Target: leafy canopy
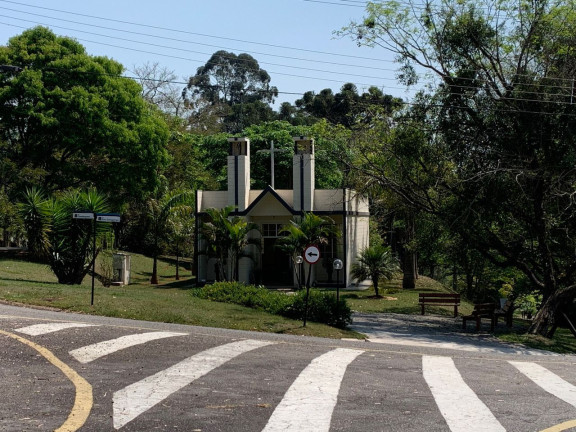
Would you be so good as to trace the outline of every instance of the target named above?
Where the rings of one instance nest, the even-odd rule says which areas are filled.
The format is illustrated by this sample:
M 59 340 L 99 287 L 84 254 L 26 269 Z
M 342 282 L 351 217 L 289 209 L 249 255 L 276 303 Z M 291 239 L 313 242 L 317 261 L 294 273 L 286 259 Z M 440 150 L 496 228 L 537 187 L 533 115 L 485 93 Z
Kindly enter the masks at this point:
M 155 188 L 157 181 L 157 172 L 166 162 L 165 144 L 168 137 L 167 127 L 159 114 L 141 98 L 141 87 L 133 80 L 122 77 L 123 65 L 104 57 L 94 57 L 87 54 L 83 46 L 71 38 L 57 36 L 47 28 L 36 27 L 10 39 L 7 45 L 0 47 L 0 64 L 14 65 L 22 69 L 18 73 L 0 73 L 0 151 L 4 163 L 10 163 L 10 176 L 1 178 L 1 182 L 10 186 L 15 196 L 28 186 L 39 185 L 50 191 L 62 190 L 72 187 L 94 186 L 114 198 L 139 195 Z

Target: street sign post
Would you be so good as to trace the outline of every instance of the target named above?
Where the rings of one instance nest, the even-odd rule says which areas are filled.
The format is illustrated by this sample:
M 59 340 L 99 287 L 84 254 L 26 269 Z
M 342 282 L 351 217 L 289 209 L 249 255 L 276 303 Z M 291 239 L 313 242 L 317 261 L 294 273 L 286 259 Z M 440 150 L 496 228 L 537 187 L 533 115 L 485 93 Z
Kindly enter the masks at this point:
M 93 250 L 92 271 L 91 303 L 92 307 L 94 303 L 95 279 L 95 269 L 96 237 L 97 230 L 96 229 L 96 222 L 116 223 L 120 222 L 121 218 L 120 214 L 116 213 L 96 213 L 88 211 L 79 210 L 72 213 L 73 219 L 82 220 L 93 220 L 93 239 L 92 246 Z
M 305 248 L 304 253 L 304 259 L 309 265 L 308 276 L 306 286 L 305 309 L 304 313 L 303 326 L 306 327 L 308 309 L 309 293 L 310 286 L 311 270 L 312 266 L 319 261 L 320 257 L 320 252 L 317 246 L 313 245 L 310 245 Z
M 96 214 L 96 218 L 97 222 L 119 223 L 121 219 L 120 214 L 114 213 L 104 213 L 100 214 Z
M 94 214 L 93 212 L 89 212 L 80 211 L 76 212 L 73 212 L 73 219 L 93 220 L 94 218 Z

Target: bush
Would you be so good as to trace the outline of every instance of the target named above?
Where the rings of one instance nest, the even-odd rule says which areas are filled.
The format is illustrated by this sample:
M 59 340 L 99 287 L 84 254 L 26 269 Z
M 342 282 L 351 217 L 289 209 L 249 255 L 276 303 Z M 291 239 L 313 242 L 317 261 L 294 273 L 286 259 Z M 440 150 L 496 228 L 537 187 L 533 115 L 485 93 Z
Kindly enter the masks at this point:
M 211 285 L 207 285 L 198 290 L 194 290 L 194 295 L 204 299 L 215 301 L 237 304 L 248 307 L 262 310 L 274 314 L 279 314 L 283 310 L 291 303 L 292 299 L 288 296 L 282 293 L 271 291 L 261 286 L 248 285 L 238 282 L 217 282 Z
M 297 295 L 291 296 L 279 292 L 271 291 L 262 286 L 246 285 L 239 282 L 218 282 L 211 285 L 207 285 L 193 291 L 193 295 L 207 300 L 238 304 L 247 307 L 263 310 L 269 313 L 279 315 L 298 320 L 303 320 L 304 316 L 306 291 L 300 291 Z M 311 290 L 308 305 L 308 320 L 326 324 L 343 329 L 352 322 L 351 315 L 351 310 L 344 299 L 340 299 L 338 306 L 334 295 Z
M 344 299 L 341 298 L 338 304 L 335 295 L 330 293 L 325 293 L 310 289 L 308 305 L 308 320 L 321 323 L 340 328 L 344 328 L 348 325 L 352 323 L 351 310 Z M 292 303 L 280 314 L 289 318 L 301 320 L 304 319 L 306 291 L 301 291 L 292 298 Z

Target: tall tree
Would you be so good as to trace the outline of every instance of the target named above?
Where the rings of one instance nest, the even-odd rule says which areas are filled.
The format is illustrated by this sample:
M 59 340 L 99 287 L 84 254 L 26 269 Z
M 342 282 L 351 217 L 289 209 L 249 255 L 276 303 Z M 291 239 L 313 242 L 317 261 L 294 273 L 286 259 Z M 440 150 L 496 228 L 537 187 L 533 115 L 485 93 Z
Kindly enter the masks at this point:
M 136 75 L 142 87 L 142 97 L 147 101 L 156 106 L 162 111 L 172 116 L 177 117 L 183 116 L 186 109 L 185 102 L 182 93 L 184 86 L 177 84 L 177 78 L 174 72 L 156 63 L 146 63 L 142 65 L 134 67 L 133 71 Z
M 122 77 L 123 67 L 119 63 L 104 57 L 89 56 L 82 45 L 70 38 L 57 36 L 49 29 L 36 27 L 10 39 L 7 45 L 0 47 L 0 64 L 16 66 L 20 69 L 13 72 L 0 71 L 0 163 L 10 162 L 9 172 L 21 174 L 0 178 L 0 187 L 7 181 L 12 187 L 13 199 L 29 185 L 38 185 L 49 191 L 62 190 L 72 187 L 96 187 L 116 201 L 128 196 L 138 196 L 156 187 L 158 170 L 165 164 L 167 155 L 165 148 L 168 132 L 165 122 L 141 97 L 141 87 L 131 79 Z
M 408 2 L 404 6 L 394 1 L 368 3 L 366 18 L 345 28 L 342 33 L 351 35 L 361 44 L 382 47 L 395 53 L 401 61 L 401 77 L 405 83 L 414 83 L 422 69 L 434 74 L 441 84 L 430 94 L 421 94 L 409 114 L 411 124 L 403 129 L 413 137 L 404 141 L 405 148 L 413 148 L 409 158 L 389 140 L 383 149 L 400 168 L 406 162 L 419 164 L 419 175 L 402 184 L 392 170 L 384 171 L 373 165 L 365 171 L 374 181 L 398 194 L 405 202 L 435 215 L 494 264 L 504 268 L 515 267 L 523 272 L 543 297 L 543 303 L 529 331 L 547 336 L 553 335 L 561 308 L 576 298 L 576 264 L 572 258 L 576 242 L 576 221 L 572 197 L 576 176 L 574 165 L 576 158 L 576 108 L 572 103 L 573 94 L 571 84 L 576 68 L 576 53 L 571 49 L 576 16 L 571 6 L 559 1 L 444 1 L 437 2 Z
M 210 107 L 224 107 L 223 120 L 224 131 L 234 133 L 241 131 L 244 126 L 272 119 L 274 115 L 272 109 L 269 105 L 278 94 L 277 88 L 270 85 L 271 78 L 265 70 L 261 69 L 256 59 L 245 53 L 237 55 L 233 53 L 221 50 L 214 53 L 205 65 L 198 68 L 196 74 L 189 79 L 185 95 L 193 105 L 203 100 L 208 102 Z

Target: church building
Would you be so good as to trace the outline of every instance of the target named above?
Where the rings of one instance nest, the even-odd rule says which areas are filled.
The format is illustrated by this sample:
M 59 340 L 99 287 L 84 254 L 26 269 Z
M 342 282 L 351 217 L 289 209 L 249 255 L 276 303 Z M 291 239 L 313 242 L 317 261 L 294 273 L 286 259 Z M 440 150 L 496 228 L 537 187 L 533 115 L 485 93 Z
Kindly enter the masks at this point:
M 341 189 L 321 190 L 315 188 L 315 169 L 314 140 L 303 136 L 294 138 L 293 169 L 293 190 L 277 190 L 270 186 L 263 190 L 251 190 L 250 163 L 250 141 L 246 138 L 229 138 L 229 149 L 227 158 L 228 176 L 228 187 L 226 191 L 197 191 L 196 202 L 196 250 L 201 252 L 203 248 L 202 239 L 199 235 L 199 226 L 205 218 L 205 210 L 210 208 L 221 209 L 232 205 L 236 210 L 231 214 L 243 217 L 260 227 L 260 232 L 252 231 L 252 236 L 261 238 L 261 248 L 249 244 L 239 263 L 239 281 L 270 286 L 298 286 L 293 258 L 274 246 L 281 235 L 282 227 L 302 216 L 303 212 L 311 212 L 318 216 L 329 217 L 336 225 L 342 236 L 334 238 L 326 245 L 319 245 L 320 259 L 312 266 L 311 285 L 335 286 L 338 276 L 339 286 L 347 286 L 354 282 L 350 276 L 350 269 L 359 252 L 369 245 L 369 207 L 366 199 L 357 195 L 353 190 L 345 188 Z M 212 281 L 216 279 L 215 260 L 199 253 L 196 260 L 198 281 Z M 337 273 L 333 268 L 334 259 L 341 259 L 344 268 Z M 308 275 L 308 265 L 305 261 L 305 270 Z

